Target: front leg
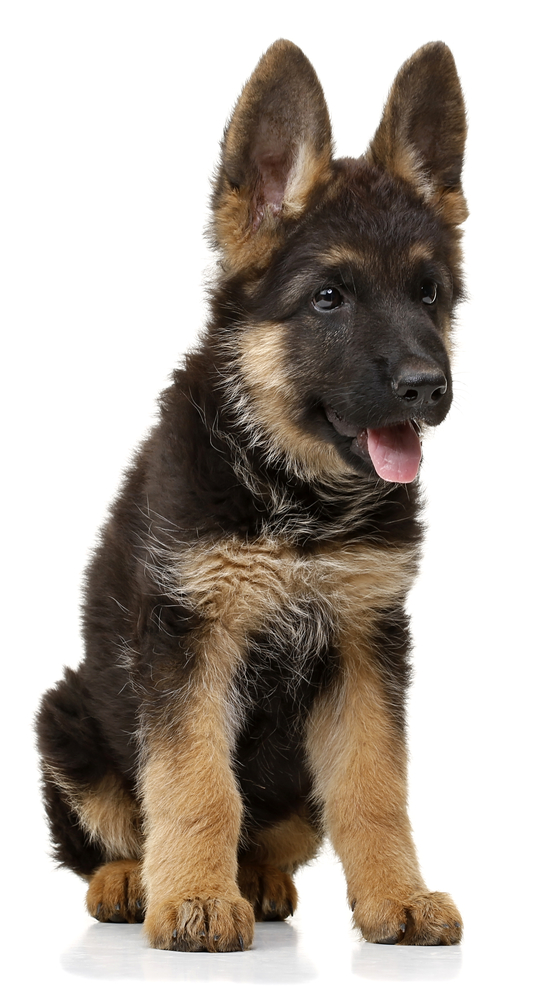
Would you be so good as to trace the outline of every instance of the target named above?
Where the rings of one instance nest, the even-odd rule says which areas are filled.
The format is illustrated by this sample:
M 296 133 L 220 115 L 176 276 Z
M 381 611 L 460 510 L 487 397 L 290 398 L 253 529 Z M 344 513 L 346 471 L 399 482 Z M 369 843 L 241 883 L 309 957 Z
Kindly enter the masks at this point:
M 231 664 L 224 664 L 229 643 L 217 644 L 217 636 L 212 636 L 211 642 L 204 647 L 185 697 L 172 707 L 172 717 L 149 727 L 142 783 L 146 826 L 146 838 L 143 877 L 146 899 L 145 930 L 153 947 L 166 950 L 219 952 L 244 950 L 252 944 L 254 925 L 252 906 L 243 898 L 237 885 L 237 856 L 243 806 L 230 763 L 230 740 L 229 703 Z M 217 670 L 210 665 L 218 662 Z
M 366 638 L 359 635 L 343 641 L 340 678 L 335 687 L 322 696 L 312 715 L 308 735 L 308 749 L 314 773 L 317 793 L 322 804 L 327 831 L 344 867 L 354 921 L 367 941 L 379 943 L 423 945 L 454 944 L 461 939 L 462 925 L 460 916 L 448 894 L 428 892 L 420 873 L 407 812 L 406 751 L 402 726 L 391 709 L 390 700 Z

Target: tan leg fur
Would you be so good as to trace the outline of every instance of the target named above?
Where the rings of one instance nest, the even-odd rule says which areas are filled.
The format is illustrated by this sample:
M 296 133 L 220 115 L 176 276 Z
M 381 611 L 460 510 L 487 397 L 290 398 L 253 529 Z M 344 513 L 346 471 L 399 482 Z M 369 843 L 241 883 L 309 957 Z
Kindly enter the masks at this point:
M 252 840 L 248 848 L 240 853 L 238 882 L 243 895 L 253 904 L 256 920 L 271 920 L 284 919 L 293 913 L 297 905 L 297 892 L 291 877 L 298 867 L 315 857 L 321 843 L 321 837 L 305 816 L 297 814 L 271 827 L 259 832 Z
M 270 920 L 281 920 L 293 914 L 296 908 L 298 900 L 297 892 L 292 879 L 289 874 L 272 865 L 253 862 L 244 862 L 239 865 L 238 882 L 241 893 L 253 906 L 255 919 L 259 921 Z
M 242 815 L 241 800 L 230 765 L 230 736 L 226 708 L 234 658 L 229 647 L 234 645 L 221 629 L 214 628 L 202 652 L 197 684 L 188 694 L 180 727 L 156 733 L 150 738 L 143 778 L 143 794 L 147 836 L 143 871 L 147 904 L 145 929 L 152 945 L 157 948 L 187 951 L 220 951 L 241 950 L 250 946 L 253 935 L 254 917 L 250 904 L 242 898 L 237 885 L 237 853 Z M 209 669 L 212 663 L 218 663 L 218 669 Z M 226 677 L 221 665 L 229 667 Z
M 86 903 L 90 915 L 103 922 L 124 922 L 133 923 L 142 922 L 144 918 L 143 893 L 140 863 L 137 859 L 127 859 L 107 863 L 98 869 L 91 877 L 87 894 Z
M 136 800 L 123 785 L 121 779 L 114 773 L 107 774 L 95 785 L 80 785 L 66 777 L 62 772 L 44 763 L 43 767 L 46 778 L 58 788 L 70 806 L 80 825 L 90 840 L 101 846 L 105 861 L 114 861 L 123 858 L 140 858 L 142 854 L 143 839 L 140 809 Z
M 353 630 L 343 642 L 341 679 L 336 688 L 321 699 L 312 717 L 308 742 L 318 795 L 323 803 L 325 823 L 344 868 L 355 923 L 367 940 L 373 942 L 415 944 L 454 944 L 461 938 L 461 918 L 450 898 L 443 893 L 429 893 L 420 873 L 406 808 L 406 753 L 404 741 L 388 711 L 384 692 L 365 640 Z
M 281 603 L 285 586 L 279 554 L 265 543 L 251 548 L 224 544 L 188 551 L 178 577 L 177 590 L 192 599 L 203 615 L 206 630 L 199 638 L 194 678 L 181 707 L 181 721 L 169 731 L 160 730 L 149 737 L 142 785 L 147 834 L 144 871 L 147 905 L 145 928 L 153 946 L 166 949 L 224 951 L 248 949 L 253 939 L 254 917 L 252 906 L 242 897 L 237 882 L 237 858 L 242 818 L 242 803 L 230 763 L 234 735 L 241 709 L 233 704 L 233 681 L 243 659 L 245 635 L 261 621 L 269 606 Z

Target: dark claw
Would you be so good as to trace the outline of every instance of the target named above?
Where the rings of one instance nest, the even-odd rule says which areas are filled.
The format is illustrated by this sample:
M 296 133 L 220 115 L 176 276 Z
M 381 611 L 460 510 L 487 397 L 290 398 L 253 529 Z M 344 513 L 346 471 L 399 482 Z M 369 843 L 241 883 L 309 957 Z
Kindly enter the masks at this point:
M 213 941 L 216 942 L 219 940 L 220 936 L 219 934 L 215 935 L 214 934 Z
M 293 902 L 289 899 L 287 899 L 287 903 L 289 911 L 289 916 L 293 916 L 294 912 Z
M 177 931 L 175 928 L 172 935 L 173 939 L 176 939 L 177 937 Z
M 118 912 L 120 911 L 120 903 L 117 903 L 115 906 L 115 911 Z
M 454 926 L 459 929 L 460 927 L 460 923 L 458 922 L 454 922 Z
M 238 939 L 240 946 L 241 951 L 244 951 L 244 942 L 243 938 L 239 933 L 238 938 Z
M 96 918 L 99 919 L 100 919 L 100 915 L 102 907 L 102 905 L 103 904 L 99 903 L 96 910 Z
M 135 905 L 137 910 L 138 909 L 142 909 L 142 901 L 141 899 L 137 899 Z
M 272 911 L 276 911 L 277 907 L 276 901 L 275 900 L 271 900 L 269 904 L 271 912 Z
M 357 902 L 357 901 L 355 898 L 351 903 L 351 910 L 353 913 Z
M 400 930 L 403 932 L 401 933 L 405 933 L 406 929 L 406 925 L 403 923 L 400 924 Z

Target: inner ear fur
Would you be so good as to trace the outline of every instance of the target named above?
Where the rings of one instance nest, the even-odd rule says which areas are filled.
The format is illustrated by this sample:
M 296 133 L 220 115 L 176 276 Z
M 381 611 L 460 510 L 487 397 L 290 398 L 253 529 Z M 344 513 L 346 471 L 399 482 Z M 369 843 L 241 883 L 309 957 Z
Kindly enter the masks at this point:
M 212 200 L 215 241 L 223 251 L 228 266 L 239 268 L 253 263 L 262 264 L 270 249 L 274 249 L 282 220 L 298 217 L 305 209 L 314 187 L 328 179 L 332 152 L 331 128 L 323 91 L 311 64 L 298 47 L 285 39 L 274 43 L 264 55 L 243 90 L 224 135 L 221 147 L 221 160 Z
M 451 51 L 443 42 L 433 42 L 422 47 L 401 67 L 390 92 L 379 127 L 366 155 L 369 159 L 412 184 L 423 198 L 437 209 L 450 224 L 457 225 L 466 220 L 468 212 L 461 185 L 461 176 L 467 127 L 462 90 Z

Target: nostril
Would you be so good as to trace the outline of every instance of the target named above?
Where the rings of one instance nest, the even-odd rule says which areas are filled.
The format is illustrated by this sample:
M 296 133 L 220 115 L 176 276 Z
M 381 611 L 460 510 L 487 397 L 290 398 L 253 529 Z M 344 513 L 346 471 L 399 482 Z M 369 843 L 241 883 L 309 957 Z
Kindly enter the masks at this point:
M 408 388 L 403 391 L 398 391 L 398 395 L 402 398 L 409 402 L 416 402 L 419 397 L 419 393 L 417 389 L 413 388 Z
M 441 386 L 436 388 L 431 394 L 430 398 L 432 402 L 438 402 L 442 396 L 446 392 L 447 386 L 445 381 Z

